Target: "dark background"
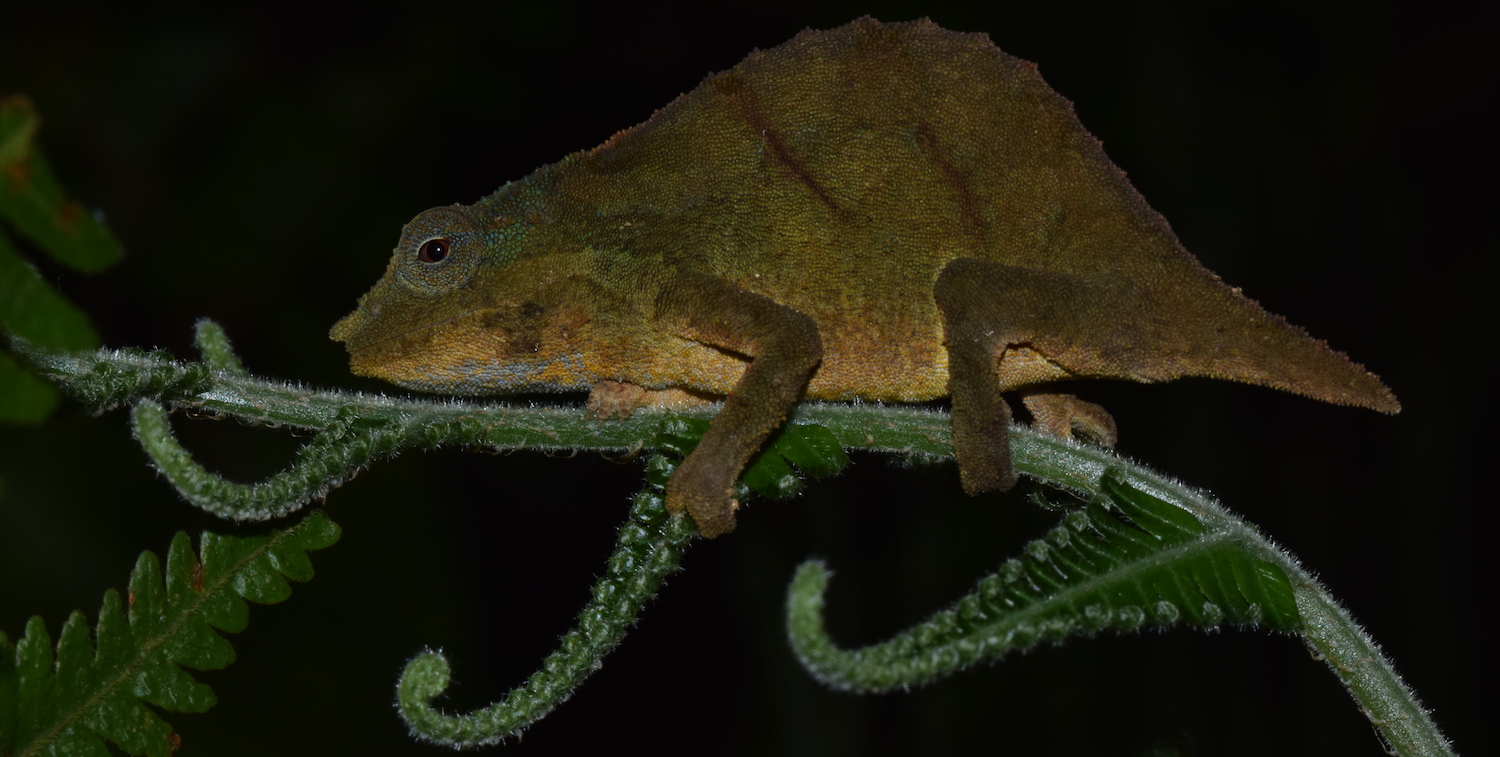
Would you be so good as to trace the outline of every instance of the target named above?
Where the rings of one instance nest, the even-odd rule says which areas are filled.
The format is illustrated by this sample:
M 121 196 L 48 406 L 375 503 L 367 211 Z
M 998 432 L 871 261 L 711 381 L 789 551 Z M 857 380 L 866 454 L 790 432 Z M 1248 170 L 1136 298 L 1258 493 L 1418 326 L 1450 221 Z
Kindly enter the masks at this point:
M 539 166 L 600 142 L 755 49 L 868 13 L 889 21 L 928 16 L 954 30 L 986 32 L 1004 50 L 1034 62 L 1206 267 L 1384 377 L 1406 407 L 1398 417 L 1329 406 L 1260 388 L 1194 380 L 1158 386 L 1095 383 L 1084 390 L 1117 416 L 1123 453 L 1210 490 L 1304 560 L 1379 640 L 1461 750 L 1481 750 L 1494 654 L 1480 642 L 1479 613 L 1494 597 L 1488 565 L 1491 402 L 1489 278 L 1475 268 L 1497 252 L 1494 178 L 1497 11 L 1493 4 L 1139 2 L 1111 9 L 1068 3 L 622 3 L 599 7 L 555 1 L 324 15 L 309 5 L 257 5 L 241 14 L 146 16 L 111 9 L 40 17 L 0 10 L 0 92 L 28 92 L 45 118 L 40 142 L 75 195 L 104 212 L 130 253 L 122 266 L 94 278 L 43 268 L 91 316 L 109 346 L 160 346 L 190 357 L 192 321 L 205 315 L 223 322 L 252 372 L 324 386 L 381 389 L 347 373 L 344 353 L 325 332 L 381 274 L 402 223 L 427 206 L 472 201 Z M 658 753 L 805 754 L 1381 754 L 1375 735 L 1332 676 L 1292 638 L 1228 631 L 1109 636 L 1040 649 L 908 694 L 861 697 L 824 691 L 795 665 L 781 631 L 781 593 L 797 561 L 820 554 L 838 571 L 830 596 L 833 635 L 843 644 L 872 643 L 942 607 L 1054 521 L 1017 494 L 962 498 L 953 467 L 904 468 L 883 457 L 860 456 L 848 474 L 792 503 L 755 503 L 731 537 L 699 545 L 604 670 L 505 754 L 554 754 L 639 745 Z M 319 575 L 281 606 L 255 608 L 229 669 L 199 675 L 221 698 L 207 715 L 171 715 L 188 755 L 435 754 L 439 748 L 411 743 L 390 703 L 403 661 L 425 646 L 444 648 L 457 667 L 451 707 L 478 707 L 525 678 L 581 607 L 639 479 L 635 462 L 451 453 L 409 456 L 374 468 L 327 499 L 344 540 L 313 558 Z M 255 533 L 198 514 L 149 471 L 119 412 L 95 419 L 68 404 L 43 428 L 0 428 L 0 626 L 14 638 L 35 613 L 54 631 L 74 607 L 95 615 L 104 588 L 121 587 L 140 549 L 163 550 L 176 529 Z M 246 481 L 278 469 L 296 442 L 283 432 L 179 419 L 176 427 L 209 466 Z

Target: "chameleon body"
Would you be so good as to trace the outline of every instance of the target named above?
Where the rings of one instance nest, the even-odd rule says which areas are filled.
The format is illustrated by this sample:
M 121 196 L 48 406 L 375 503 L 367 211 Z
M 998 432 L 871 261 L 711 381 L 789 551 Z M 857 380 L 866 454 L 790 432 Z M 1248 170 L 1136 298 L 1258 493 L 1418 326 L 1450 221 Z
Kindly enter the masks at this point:
M 668 486 L 668 508 L 688 512 L 710 537 L 733 528 L 732 483 L 798 399 L 917 401 L 951 396 L 956 458 L 970 494 L 1013 485 L 1007 431 L 1012 416 L 1001 392 L 1020 391 L 1038 426 L 1065 436 L 1076 430 L 1112 444 L 1114 425 L 1105 411 L 1047 386 L 1062 379 L 1109 378 L 1149 382 L 1200 375 L 1264 385 L 1335 403 L 1397 412 L 1396 398 L 1377 378 L 1219 281 L 1186 251 L 1031 64 L 1001 53 L 984 35 L 949 32 L 927 21 L 887 25 L 867 18 L 830 31 L 807 31 L 773 50 L 758 51 L 595 149 L 573 154 L 470 205 L 429 209 L 407 224 L 385 275 L 331 334 L 349 348 L 353 371 L 419 390 L 463 394 L 589 390 L 599 414 L 624 413 L 670 391 L 726 397 L 726 405 Z

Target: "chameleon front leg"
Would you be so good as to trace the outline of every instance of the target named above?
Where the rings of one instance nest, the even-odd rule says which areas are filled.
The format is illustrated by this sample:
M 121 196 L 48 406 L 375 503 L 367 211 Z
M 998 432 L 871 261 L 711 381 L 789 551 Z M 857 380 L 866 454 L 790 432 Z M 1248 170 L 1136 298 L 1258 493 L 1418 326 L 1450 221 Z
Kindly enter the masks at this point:
M 1009 387 L 1067 378 L 1071 375 L 1114 375 L 1115 358 L 1104 354 L 1135 349 L 1130 326 L 1120 320 L 1120 291 L 1108 281 L 1093 281 L 1066 274 L 1012 266 L 976 259 L 957 259 L 942 269 L 933 293 L 943 319 L 949 362 L 949 381 L 955 454 L 966 493 L 1009 490 L 1017 481 L 1011 458 L 1008 430 L 1013 420 L 1002 392 L 1001 376 Z M 1102 408 L 1065 394 L 1034 391 L 1025 397 L 1039 430 L 1070 438 L 1075 428 L 1112 446 L 1115 434 L 1114 420 Z M 1006 356 L 1012 349 L 1025 349 L 1027 360 Z
M 822 341 L 813 318 L 713 276 L 690 271 L 678 271 L 656 301 L 656 318 L 664 327 L 694 341 L 751 357 L 751 362 L 726 399 L 725 404 L 696 447 L 679 466 L 667 486 L 666 508 L 673 513 L 689 512 L 704 536 L 711 538 L 733 530 L 735 503 L 731 489 L 746 465 L 799 399 L 822 355 Z

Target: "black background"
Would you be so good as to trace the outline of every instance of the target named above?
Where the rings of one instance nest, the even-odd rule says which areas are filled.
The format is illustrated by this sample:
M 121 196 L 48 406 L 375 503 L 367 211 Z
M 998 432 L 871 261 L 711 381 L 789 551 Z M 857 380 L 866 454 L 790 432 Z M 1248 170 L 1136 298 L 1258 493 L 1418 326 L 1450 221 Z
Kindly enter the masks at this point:
M 598 7 L 558 1 L 328 13 L 306 4 L 149 16 L 115 9 L 42 16 L 0 10 L 0 92 L 28 92 L 45 118 L 39 140 L 72 192 L 105 215 L 130 252 L 122 266 L 96 278 L 43 269 L 96 322 L 108 346 L 158 346 L 191 357 L 191 323 L 203 315 L 223 322 L 252 372 L 325 386 L 384 389 L 352 375 L 327 330 L 379 276 L 402 223 L 425 207 L 473 200 L 567 153 L 595 145 L 751 51 L 868 13 L 889 21 L 928 16 L 950 29 L 987 32 L 1002 49 L 1034 62 L 1197 257 L 1229 282 L 1382 375 L 1406 407 L 1398 417 L 1329 406 L 1259 388 L 1193 380 L 1158 386 L 1096 383 L 1084 391 L 1116 414 L 1123 453 L 1210 490 L 1304 560 L 1379 640 L 1461 750 L 1482 749 L 1482 687 L 1494 671 L 1477 616 L 1493 597 L 1487 530 L 1492 326 L 1483 266 L 1496 251 L 1494 172 L 1497 7 L 1336 2 L 1229 5 L 1158 1 L 1111 8 L 1067 3 L 624 3 Z M 697 545 L 642 622 L 579 693 L 505 753 L 548 754 L 637 746 L 659 753 L 806 754 L 1381 754 L 1375 735 L 1330 674 L 1291 637 L 1177 630 L 1049 646 L 908 694 L 860 697 L 824 691 L 795 665 L 781 631 L 781 593 L 797 561 L 820 554 L 838 571 L 830 596 L 832 633 L 842 644 L 872 643 L 941 607 L 1054 520 L 1014 495 L 965 499 L 951 466 L 909 468 L 863 455 L 845 476 L 792 503 L 755 503 L 731 537 Z M 423 646 L 443 647 L 457 668 L 450 707 L 481 706 L 523 679 L 569 624 L 601 566 L 639 476 L 635 462 L 451 453 L 407 456 L 369 471 L 327 499 L 344 539 L 313 558 L 319 575 L 281 606 L 255 608 L 232 667 L 199 675 L 221 698 L 207 715 L 171 715 L 190 754 L 438 753 L 409 739 L 391 705 L 400 666 Z M 74 607 L 95 615 L 104 588 L 121 587 L 140 549 L 163 550 L 176 529 L 252 533 L 196 513 L 149 471 L 119 412 L 95 419 L 68 405 L 45 427 L 0 430 L 0 626 L 14 639 L 34 613 L 54 631 Z M 297 442 L 281 432 L 178 419 L 178 429 L 209 466 L 245 481 L 276 470 Z

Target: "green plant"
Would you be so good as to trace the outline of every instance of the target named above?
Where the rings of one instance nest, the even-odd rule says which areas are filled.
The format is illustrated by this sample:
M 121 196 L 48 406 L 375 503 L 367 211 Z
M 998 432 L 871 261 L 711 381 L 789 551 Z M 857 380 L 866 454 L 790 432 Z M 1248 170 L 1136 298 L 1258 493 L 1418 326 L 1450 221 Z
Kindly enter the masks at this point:
M 180 743 L 169 726 L 146 703 L 166 711 L 201 712 L 215 705 L 215 694 L 180 668 L 219 669 L 235 661 L 234 648 L 218 631 L 239 632 L 249 622 L 247 601 L 265 604 L 280 603 L 291 594 L 287 580 L 308 581 L 314 574 L 306 552 L 330 546 L 338 538 L 339 529 L 318 510 L 291 526 L 259 537 L 235 538 L 204 532 L 196 555 L 185 532 L 176 534 L 167 553 L 165 579 L 157 555 L 144 551 L 130 577 L 126 601 L 113 589 L 106 591 L 92 642 L 86 618 L 75 610 L 61 628 L 55 651 L 42 619 L 35 616 L 14 644 L 0 632 L 0 749 L 17 756 L 106 754 L 104 739 L 132 754 L 167 756 Z
M 42 346 L 60 349 L 88 349 L 98 346 L 99 339 L 84 313 L 61 296 L 21 254 L 8 233 L 10 226 L 55 263 L 79 272 L 96 273 L 118 263 L 124 251 L 105 226 L 64 193 L 45 158 L 33 144 L 40 122 L 30 101 L 22 95 L 0 97 L 0 322 L 10 332 Z M 49 385 L 22 369 L 8 352 L 0 351 L 0 423 L 38 423 L 48 417 L 56 403 L 56 392 Z
M 840 651 L 823 632 L 819 614 L 828 571 L 814 562 L 800 570 L 788 597 L 788 621 L 794 647 L 807 668 L 831 687 L 869 691 L 908 687 L 1041 643 L 1096 632 L 1182 624 L 1204 628 L 1243 626 L 1298 633 L 1330 666 L 1398 755 L 1450 754 L 1446 742 L 1372 641 L 1294 559 L 1209 498 L 1103 451 L 1019 430 L 1014 431 L 1018 470 L 1089 499 L 1063 516 L 1063 522 L 948 610 L 881 645 L 866 650 Z M 203 321 L 198 342 L 209 363 L 183 363 L 161 354 L 104 350 L 93 353 L 44 352 L 21 344 L 20 352 L 79 401 L 99 410 L 131 404 L 134 432 L 158 468 L 188 500 L 228 518 L 259 521 L 285 514 L 370 465 L 404 450 L 452 446 L 497 450 L 665 450 L 679 454 L 689 447 L 709 411 L 683 419 L 642 412 L 618 423 L 592 424 L 573 408 L 520 408 L 452 402 L 422 402 L 335 392 L 316 392 L 251 377 L 236 366 L 220 329 Z M 666 516 L 658 497 L 672 459 L 653 456 L 648 481 L 578 624 L 533 678 L 495 705 L 465 716 L 443 715 L 428 704 L 447 687 L 449 672 L 445 658 L 428 652 L 410 662 L 400 684 L 400 708 L 416 736 L 454 745 L 490 744 L 512 735 L 565 700 L 613 647 L 678 561 L 694 532 L 686 521 Z M 755 464 L 783 470 L 785 457 L 824 473 L 837 469 L 842 447 L 941 456 L 950 452 L 946 417 L 939 412 L 897 407 L 806 405 L 791 420 L 790 442 L 773 443 Z M 313 432 L 290 467 L 265 482 L 247 486 L 226 481 L 198 466 L 173 437 L 162 405 Z M 774 482 L 786 477 L 761 471 L 746 478 Z
M 15 353 L 95 413 L 129 405 L 134 433 L 157 467 L 187 501 L 234 521 L 287 516 L 368 467 L 404 451 L 457 447 L 480 450 L 662 452 L 648 457 L 646 481 L 577 625 L 527 682 L 490 707 L 459 715 L 445 714 L 431 704 L 450 683 L 447 659 L 432 651 L 410 660 L 399 684 L 400 710 L 417 736 L 452 745 L 492 743 L 514 734 L 570 696 L 628 630 L 694 538 L 691 523 L 665 515 L 658 494 L 677 457 L 690 448 L 712 410 L 684 416 L 638 415 L 606 425 L 587 421 L 572 407 L 517 407 L 321 392 L 249 376 L 219 326 L 205 320 L 197 326 L 202 362 L 179 362 L 163 352 L 80 350 L 81 344 L 40 342 L 35 331 L 13 325 L 18 312 L 44 323 L 73 319 L 77 309 L 52 308 L 34 276 L 26 287 L 0 292 Z M 1017 431 L 1014 439 L 1020 471 L 1078 497 L 1059 505 L 1061 523 L 952 606 L 885 643 L 858 650 L 839 649 L 824 630 L 820 613 L 829 573 L 815 562 L 799 570 L 787 598 L 788 626 L 797 655 L 816 677 L 835 688 L 869 692 L 913 686 L 1043 643 L 1094 633 L 1185 625 L 1206 628 L 1245 626 L 1297 634 L 1324 660 L 1399 754 L 1452 753 L 1428 717 L 1370 640 L 1295 560 L 1208 497 L 1102 451 Z M 92 645 L 84 616 L 74 613 L 61 630 L 55 652 L 42 620 L 33 619 L 16 642 L 0 636 L 0 750 L 20 754 L 102 753 L 104 738 L 136 754 L 165 754 L 173 748 L 172 732 L 145 703 L 167 710 L 202 711 L 214 696 L 178 666 L 206 669 L 228 664 L 233 651 L 216 631 L 243 628 L 245 600 L 269 602 L 286 598 L 286 580 L 311 578 L 305 552 L 331 544 L 339 531 L 317 512 L 283 530 L 242 538 L 205 533 L 198 559 L 181 533 L 168 551 L 164 582 L 157 558 L 144 553 L 130 579 L 129 601 L 107 592 Z M 746 485 L 770 496 L 785 496 L 801 483 L 791 465 L 811 474 L 831 474 L 841 467 L 845 447 L 937 460 L 950 454 L 946 416 L 929 410 L 897 407 L 806 405 L 746 476 Z M 285 470 L 258 484 L 236 484 L 206 470 L 172 435 L 167 409 L 281 427 L 313 435 Z

